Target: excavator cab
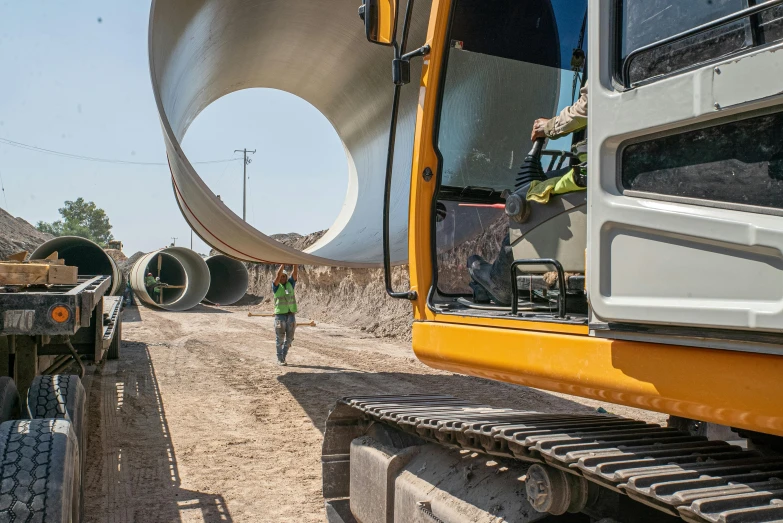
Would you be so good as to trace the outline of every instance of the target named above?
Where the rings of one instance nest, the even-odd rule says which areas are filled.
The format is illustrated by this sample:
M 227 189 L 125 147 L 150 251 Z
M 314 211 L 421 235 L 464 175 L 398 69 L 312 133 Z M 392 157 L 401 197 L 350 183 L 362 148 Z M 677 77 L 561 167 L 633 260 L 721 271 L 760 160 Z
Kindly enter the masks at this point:
M 321 461 L 329 521 L 523 521 L 748 523 L 783 521 L 783 272 L 783 93 L 783 1 L 581 0 L 528 1 L 434 0 L 426 45 L 406 54 L 412 2 L 408 2 L 400 41 L 394 41 L 394 71 L 413 56 L 424 56 L 411 175 L 409 235 L 410 289 L 394 291 L 385 254 L 388 294 L 413 302 L 413 351 L 422 362 L 434 368 L 669 414 L 667 427 L 606 412 L 557 413 L 493 407 L 439 394 L 356 396 L 341 399 L 327 420 Z M 583 161 L 572 149 L 582 135 L 531 145 L 531 124 L 571 104 L 585 81 L 590 85 L 586 189 L 553 196 L 547 203 L 531 202 L 525 189 Z M 496 471 L 477 480 L 488 489 L 477 495 L 469 476 L 455 482 L 453 471 L 472 458 L 513 472 L 504 481 Z M 479 296 L 472 271 L 510 283 L 511 298 Z M 389 173 L 384 218 L 388 226 Z M 498 518 L 499 506 L 513 508 Z

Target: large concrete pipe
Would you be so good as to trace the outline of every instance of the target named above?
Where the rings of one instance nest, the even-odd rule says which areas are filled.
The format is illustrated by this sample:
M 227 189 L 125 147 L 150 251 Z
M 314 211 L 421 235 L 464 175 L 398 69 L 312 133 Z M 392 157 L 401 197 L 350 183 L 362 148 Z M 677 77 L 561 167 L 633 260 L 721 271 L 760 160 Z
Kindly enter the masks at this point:
M 122 279 L 118 268 L 113 258 L 106 253 L 100 246 L 85 238 L 69 236 L 53 238 L 40 246 L 31 254 L 31 259 L 44 259 L 56 251 L 59 258 L 63 259 L 66 265 L 78 267 L 78 275 L 85 276 L 107 275 L 112 277 L 112 285 L 109 293 L 115 295 L 122 285 Z
M 247 267 L 242 262 L 224 255 L 214 255 L 205 260 L 210 272 L 210 281 L 209 290 L 204 301 L 220 305 L 229 305 L 238 301 L 246 294 L 249 282 Z
M 216 250 L 243 261 L 354 266 L 377 266 L 382 260 L 381 236 L 383 187 L 393 86 L 390 71 L 392 49 L 368 43 L 357 12 L 358 0 L 269 0 L 253 2 L 242 0 L 154 0 L 150 11 L 149 52 L 152 84 L 162 124 L 175 194 L 185 219 L 196 233 Z M 348 162 L 348 190 L 341 212 L 327 234 L 304 253 L 280 244 L 244 221 L 217 198 L 196 172 L 180 145 L 189 125 L 212 101 L 238 90 L 256 87 L 279 89 L 301 97 L 326 116 L 343 142 Z M 412 83 L 403 89 L 392 194 L 390 223 L 392 259 L 397 264 L 407 260 L 407 230 L 410 172 L 421 60 L 413 62 Z M 416 1 L 409 42 L 411 49 L 424 43 L 431 0 Z M 271 194 L 258 194 L 268 202 Z
M 153 0 L 150 17 L 149 52 L 152 85 L 163 129 L 175 195 L 185 219 L 202 239 L 219 251 L 244 261 L 348 266 L 376 266 L 382 261 L 382 204 L 392 93 L 390 48 L 369 44 L 357 14 L 358 0 L 268 0 L 251 2 L 243 0 Z M 253 87 L 273 88 L 289 92 L 309 102 L 331 122 L 344 145 L 348 163 L 348 191 L 340 214 L 325 236 L 303 253 L 280 244 L 243 221 L 214 195 L 195 170 L 179 145 L 192 121 L 212 102 L 235 91 Z M 443 183 L 462 187 L 479 178 L 481 187 L 513 188 L 516 171 L 530 146 L 529 131 L 534 119 L 556 112 L 559 92 L 560 69 L 541 66 L 527 55 L 503 57 L 469 51 L 470 45 L 449 55 L 438 147 L 444 152 Z M 407 261 L 407 231 L 410 173 L 421 60 L 413 60 L 412 82 L 402 90 L 390 213 L 391 258 L 394 264 Z M 550 1 L 530 2 L 504 30 L 514 32 L 532 20 L 537 25 L 555 23 Z M 416 0 L 408 44 L 410 49 L 424 44 L 431 0 Z M 460 226 L 443 251 L 481 232 Z M 540 48 L 558 55 L 558 41 Z
M 134 293 L 146 304 L 171 311 L 183 311 L 195 307 L 206 297 L 210 284 L 210 274 L 208 266 L 202 257 L 190 249 L 179 247 L 171 247 L 147 254 L 138 260 L 133 266 L 130 273 L 130 280 Z M 145 277 L 149 272 L 155 277 L 160 277 L 160 281 L 169 287 L 163 287 L 157 302 L 145 286 Z

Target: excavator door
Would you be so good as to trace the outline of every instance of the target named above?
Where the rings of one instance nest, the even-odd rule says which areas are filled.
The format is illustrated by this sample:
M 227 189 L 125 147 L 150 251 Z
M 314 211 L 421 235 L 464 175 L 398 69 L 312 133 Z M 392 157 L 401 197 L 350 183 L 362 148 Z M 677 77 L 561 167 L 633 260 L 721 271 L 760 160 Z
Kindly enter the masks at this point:
M 646 0 L 589 3 L 590 49 L 588 208 L 588 292 L 593 316 L 590 323 L 595 335 L 603 332 L 677 335 L 689 331 L 683 339 L 703 336 L 737 340 L 760 339 L 777 345 L 775 333 L 783 332 L 783 93 L 783 7 L 782 2 Z

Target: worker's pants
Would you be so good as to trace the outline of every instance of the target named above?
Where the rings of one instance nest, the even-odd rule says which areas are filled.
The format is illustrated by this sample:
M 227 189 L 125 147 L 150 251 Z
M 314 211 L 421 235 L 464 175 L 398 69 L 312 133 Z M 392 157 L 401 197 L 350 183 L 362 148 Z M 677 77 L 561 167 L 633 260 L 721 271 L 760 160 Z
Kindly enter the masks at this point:
M 133 305 L 133 291 L 131 287 L 126 287 L 125 292 L 124 299 L 126 303 L 126 307 L 129 307 Z
M 275 321 L 276 343 L 278 361 L 285 361 L 287 354 L 294 339 L 294 335 L 296 327 L 296 319 L 295 314 L 290 313 L 288 314 L 279 314 L 275 316 Z

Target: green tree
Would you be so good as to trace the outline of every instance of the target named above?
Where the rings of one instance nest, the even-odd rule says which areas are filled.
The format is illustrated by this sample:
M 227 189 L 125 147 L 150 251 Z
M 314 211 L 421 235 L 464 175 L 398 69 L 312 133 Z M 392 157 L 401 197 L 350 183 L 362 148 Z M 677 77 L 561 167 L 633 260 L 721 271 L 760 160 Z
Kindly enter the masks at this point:
M 66 201 L 63 208 L 58 210 L 63 219 L 50 223 L 39 221 L 36 226 L 39 231 L 56 236 L 76 236 L 86 238 L 104 247 L 114 238 L 111 232 L 112 227 L 104 210 L 97 207 L 94 202 L 86 202 L 82 197 L 74 201 Z

